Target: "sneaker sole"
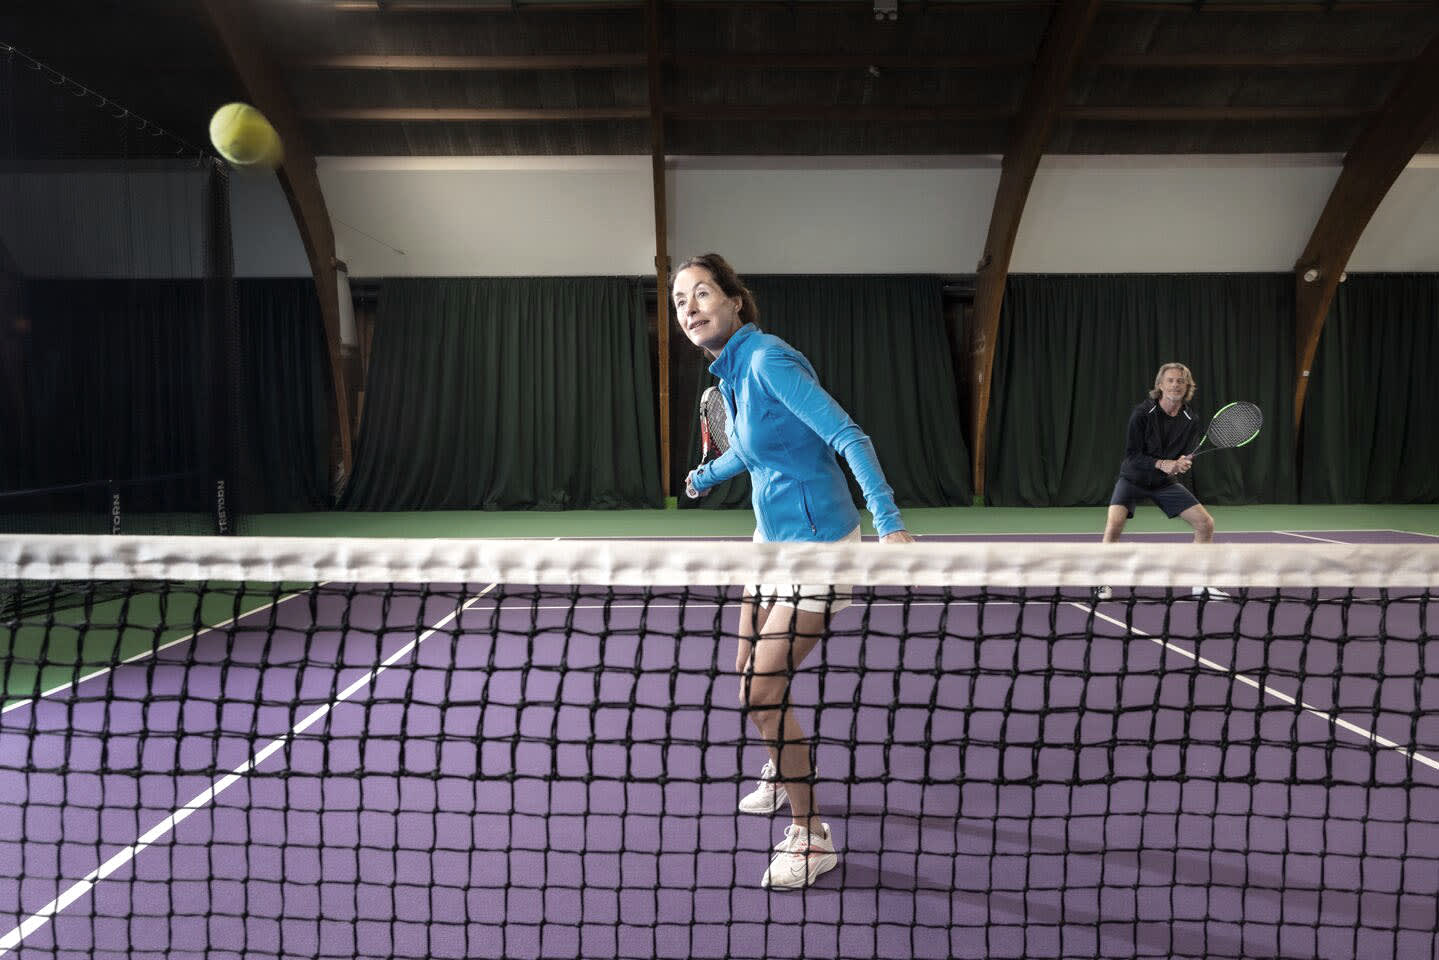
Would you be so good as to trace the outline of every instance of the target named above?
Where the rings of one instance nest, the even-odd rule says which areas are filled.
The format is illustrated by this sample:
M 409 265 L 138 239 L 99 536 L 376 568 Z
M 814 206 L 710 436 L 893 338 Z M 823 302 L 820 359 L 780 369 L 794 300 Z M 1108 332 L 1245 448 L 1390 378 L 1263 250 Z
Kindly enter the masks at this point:
M 787 805 L 787 797 L 775 805 L 768 807 L 757 807 L 747 808 L 742 804 L 738 806 L 739 812 L 755 815 L 767 815 L 772 814 L 778 811 L 783 807 Z
M 807 882 L 790 885 L 770 883 L 767 873 L 762 879 L 761 884 L 762 888 L 778 891 L 802 890 L 813 884 L 821 877 L 836 867 L 838 859 L 837 854 L 830 854 L 811 862 L 812 869 L 807 874 Z

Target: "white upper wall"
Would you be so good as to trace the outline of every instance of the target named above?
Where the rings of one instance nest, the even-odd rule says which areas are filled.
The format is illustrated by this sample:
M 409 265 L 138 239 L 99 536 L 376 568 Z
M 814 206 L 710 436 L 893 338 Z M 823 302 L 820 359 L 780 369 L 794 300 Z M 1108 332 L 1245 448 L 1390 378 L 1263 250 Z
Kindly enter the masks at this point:
M 1350 259 L 1347 269 L 1356 272 L 1439 272 L 1439 155 L 1418 158 L 1398 177 L 1363 233 Z
M 961 158 L 942 165 L 905 164 L 904 157 L 882 162 L 851 161 L 815 166 L 812 161 L 756 160 L 736 169 L 737 164 L 680 164 L 670 173 L 668 186 L 669 249 L 676 258 L 715 250 L 726 256 L 741 273 L 816 274 L 889 273 L 965 273 L 973 271 L 982 252 L 990 212 L 999 181 L 998 163 L 985 158 Z
M 649 275 L 653 270 L 653 204 L 648 157 L 539 158 L 320 158 L 319 173 L 340 254 L 353 278 L 393 276 Z M 669 252 L 673 258 L 714 249 L 726 255 L 742 273 L 972 273 L 981 254 L 1000 173 L 996 157 L 900 158 L 673 158 L 667 177 Z M 1338 157 L 1203 157 L 1046 157 L 1039 167 L 1018 234 L 1011 273 L 1282 272 L 1292 269 L 1341 170 Z M 1439 272 L 1439 158 L 1419 158 L 1401 175 L 1357 245 L 1349 270 Z M 288 209 L 273 175 L 238 175 L 232 181 L 238 276 L 308 275 L 309 268 Z
M 275 175 L 270 172 L 233 171 L 230 177 L 234 269 L 237 276 L 260 277 L 311 276 L 311 270 L 291 209 Z
M 1010 270 L 1016 273 L 1192 273 L 1290 270 L 1301 254 L 1340 170 L 1336 162 L 1318 159 L 1108 157 L 1094 159 L 1057 157 L 1040 162 L 1020 225 Z

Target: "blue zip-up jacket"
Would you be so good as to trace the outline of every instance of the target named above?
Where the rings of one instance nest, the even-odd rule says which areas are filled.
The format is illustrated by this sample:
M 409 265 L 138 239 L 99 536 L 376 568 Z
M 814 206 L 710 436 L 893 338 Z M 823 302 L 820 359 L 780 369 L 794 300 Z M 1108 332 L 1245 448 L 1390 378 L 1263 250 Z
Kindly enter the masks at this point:
M 844 456 L 855 476 L 880 536 L 903 529 L 902 520 L 870 439 L 821 385 L 808 359 L 784 341 L 747 323 L 735 333 L 708 369 L 717 377 L 728 408 L 727 453 L 696 470 L 691 483 L 701 493 L 748 469 L 752 483 L 752 502 L 762 540 L 836 542 L 858 526 L 859 517 L 835 454 Z

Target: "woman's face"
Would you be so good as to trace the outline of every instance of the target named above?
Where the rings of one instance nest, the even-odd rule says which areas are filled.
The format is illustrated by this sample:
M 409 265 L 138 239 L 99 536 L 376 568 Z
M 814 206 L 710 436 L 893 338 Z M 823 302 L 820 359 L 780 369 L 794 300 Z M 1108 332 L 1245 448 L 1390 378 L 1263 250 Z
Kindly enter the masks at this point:
M 726 296 L 708 269 L 701 266 L 690 266 L 676 274 L 672 290 L 672 298 L 680 324 L 690 342 L 716 356 L 732 335 L 743 325 L 740 316 L 742 298 Z

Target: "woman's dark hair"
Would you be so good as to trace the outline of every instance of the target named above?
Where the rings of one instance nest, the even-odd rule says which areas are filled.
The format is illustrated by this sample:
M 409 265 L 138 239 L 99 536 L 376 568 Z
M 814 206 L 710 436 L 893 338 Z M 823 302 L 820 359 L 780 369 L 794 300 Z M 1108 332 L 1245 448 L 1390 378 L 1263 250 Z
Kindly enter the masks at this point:
M 708 270 L 723 293 L 728 297 L 741 297 L 740 320 L 745 323 L 757 323 L 759 318 L 759 308 L 753 295 L 743 282 L 730 264 L 720 254 L 711 252 L 687 258 L 674 267 L 668 279 L 668 287 L 673 291 L 674 280 L 678 273 L 691 267 L 701 267 Z

